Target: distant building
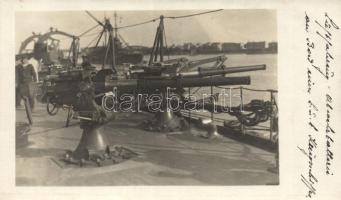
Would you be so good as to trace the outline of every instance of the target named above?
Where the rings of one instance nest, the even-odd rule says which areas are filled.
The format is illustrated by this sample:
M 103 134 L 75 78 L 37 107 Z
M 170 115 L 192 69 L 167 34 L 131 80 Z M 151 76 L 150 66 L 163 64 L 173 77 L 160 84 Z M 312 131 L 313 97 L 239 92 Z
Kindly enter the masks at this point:
M 271 42 L 259 41 L 261 42 L 253 41 L 255 42 L 239 43 L 227 42 L 221 43 L 217 42 L 195 43 L 188 42 L 181 44 L 172 44 L 167 47 L 168 48 L 164 47 L 164 52 L 175 55 L 188 54 L 207 54 L 230 53 L 239 53 L 256 54 L 273 53 L 277 53 L 277 42 Z M 149 55 L 151 51 L 151 47 L 139 46 L 129 46 L 129 49 L 139 51 L 146 55 Z
M 197 51 L 200 53 L 217 53 L 221 51 L 221 47 L 220 43 L 216 42 L 212 43 L 205 43 L 199 46 L 198 45 Z
M 129 49 L 137 52 L 138 51 L 139 51 L 144 54 L 149 54 L 151 50 L 152 49 L 148 47 L 135 45 L 136 46 L 129 46 Z
M 262 42 L 248 42 L 244 45 L 245 49 L 250 50 L 263 50 L 265 49 L 265 45 L 266 45 L 265 41 L 260 41 Z
M 234 52 L 240 52 L 241 50 L 241 44 L 239 43 L 223 43 L 222 46 L 222 51 L 227 53 Z
M 190 50 L 195 47 L 195 45 L 191 43 L 184 43 L 183 48 L 185 50 Z
M 215 42 L 213 43 L 211 43 L 211 49 L 216 52 L 220 52 L 221 50 L 221 43 Z

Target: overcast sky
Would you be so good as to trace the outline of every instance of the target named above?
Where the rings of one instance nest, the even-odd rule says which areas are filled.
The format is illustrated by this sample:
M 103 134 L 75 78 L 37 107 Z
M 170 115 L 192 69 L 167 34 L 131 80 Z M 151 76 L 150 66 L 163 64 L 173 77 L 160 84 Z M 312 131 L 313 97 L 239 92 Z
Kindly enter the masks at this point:
M 277 25 L 276 12 L 273 10 L 225 10 L 217 12 L 187 18 L 177 19 L 165 19 L 165 25 L 166 37 L 168 45 L 175 44 L 181 44 L 185 42 L 201 43 L 210 42 L 237 42 L 260 41 L 277 41 Z M 17 12 L 15 16 L 16 42 L 16 50 L 18 51 L 20 43 L 32 34 L 32 32 L 39 33 L 45 33 L 52 27 L 71 34 L 78 35 L 96 24 L 96 22 L 92 19 L 83 11 L 64 11 L 60 12 Z M 203 12 L 203 10 L 197 10 L 195 11 L 116 11 L 119 17 L 118 26 L 123 26 L 137 23 L 149 20 L 161 16 L 159 15 L 170 16 L 178 16 Z M 152 46 L 158 21 L 151 23 L 131 28 L 123 29 L 119 31 L 120 35 L 131 45 L 137 45 Z M 112 24 L 114 23 L 114 11 L 90 11 L 94 16 L 101 20 L 105 17 L 110 17 Z M 87 46 L 97 35 L 93 35 L 87 37 L 81 38 L 81 46 Z M 67 38 L 62 41 L 62 47 L 67 47 L 71 44 Z M 88 34 L 95 33 L 101 31 L 100 26 Z

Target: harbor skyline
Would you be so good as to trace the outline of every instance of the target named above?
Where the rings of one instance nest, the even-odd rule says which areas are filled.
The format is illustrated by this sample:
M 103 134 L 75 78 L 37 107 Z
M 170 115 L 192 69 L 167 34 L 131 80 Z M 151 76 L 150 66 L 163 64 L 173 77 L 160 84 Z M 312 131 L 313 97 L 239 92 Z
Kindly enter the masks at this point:
M 277 34 L 276 11 L 272 10 L 224 10 L 217 12 L 190 18 L 174 19 L 165 19 L 165 32 L 168 46 L 175 45 L 180 45 L 186 43 L 224 43 L 228 42 L 235 43 L 244 43 L 258 41 L 277 42 Z M 54 12 L 16 12 L 16 16 L 15 24 L 16 34 L 15 38 L 16 44 L 16 51 L 18 51 L 21 42 L 34 33 L 38 34 L 48 32 L 51 27 L 74 35 L 78 35 L 96 25 L 96 22 L 92 19 L 83 11 L 68 11 Z M 192 11 L 117 11 L 117 26 L 120 27 L 146 21 L 157 18 L 161 15 L 168 16 L 180 16 L 202 12 L 204 10 L 194 10 Z M 129 28 L 119 29 L 119 33 L 129 45 L 136 46 L 144 46 L 148 47 L 152 46 L 158 21 L 158 20 L 138 26 Z M 96 36 L 101 31 L 101 27 L 98 27 L 80 39 L 81 47 L 86 47 Z M 90 11 L 97 19 L 102 20 L 106 17 L 110 19 L 114 26 L 114 11 Z M 70 43 L 67 38 L 61 36 L 55 38 L 61 40 L 61 48 L 68 48 Z M 243 23 L 240 23 L 240 19 L 243 19 Z

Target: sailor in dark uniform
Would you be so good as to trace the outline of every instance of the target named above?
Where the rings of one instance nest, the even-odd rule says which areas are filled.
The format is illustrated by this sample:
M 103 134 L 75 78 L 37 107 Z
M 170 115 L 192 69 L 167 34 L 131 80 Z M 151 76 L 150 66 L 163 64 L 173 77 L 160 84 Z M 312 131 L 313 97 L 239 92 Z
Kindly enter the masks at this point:
M 37 78 L 36 73 L 34 68 L 29 62 L 29 58 L 30 57 L 26 56 L 23 58 L 23 62 L 21 76 L 17 77 L 19 78 L 19 88 L 20 96 L 23 97 L 27 97 L 32 111 L 33 111 L 35 103 L 34 96 L 35 86 L 35 82 L 37 82 Z
M 16 107 L 20 107 L 21 105 L 21 98 L 19 84 L 20 86 L 20 81 L 22 78 L 23 67 L 22 64 L 22 59 L 20 58 L 16 58 L 15 65 L 15 89 L 16 93 L 14 94 L 16 94 L 15 99 L 16 97 Z

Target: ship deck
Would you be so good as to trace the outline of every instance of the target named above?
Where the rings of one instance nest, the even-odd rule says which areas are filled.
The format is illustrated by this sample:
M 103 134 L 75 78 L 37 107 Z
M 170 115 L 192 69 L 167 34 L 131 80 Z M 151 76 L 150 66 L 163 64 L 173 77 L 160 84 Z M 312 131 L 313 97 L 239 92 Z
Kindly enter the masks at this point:
M 197 136 L 204 131 L 192 127 L 190 131 L 170 133 L 171 134 L 144 131 L 139 126 L 143 120 L 153 117 L 148 113 L 120 113 L 115 120 L 107 124 L 103 129 L 108 135 L 113 145 L 121 145 L 136 152 L 138 156 L 120 163 L 99 167 L 95 166 L 86 166 L 81 168 L 76 165 L 66 164 L 59 160 L 66 150 L 73 150 L 78 144 L 82 131 L 77 120 L 73 120 L 70 127 L 65 128 L 66 111 L 60 110 L 56 116 L 50 116 L 46 113 L 44 105 L 38 103 L 33 114 L 34 123 L 28 136 L 29 144 L 16 150 L 16 186 L 82 186 L 145 185 L 271 185 L 279 184 L 279 175 L 266 170 L 275 165 L 275 154 L 226 137 L 221 138 L 207 139 Z M 18 108 L 16 112 L 16 122 L 26 122 L 24 108 Z

